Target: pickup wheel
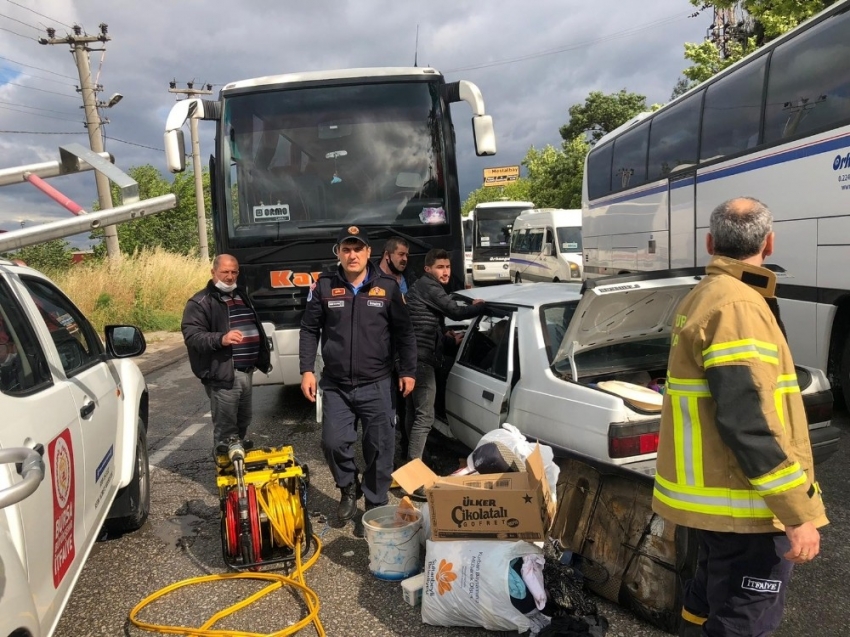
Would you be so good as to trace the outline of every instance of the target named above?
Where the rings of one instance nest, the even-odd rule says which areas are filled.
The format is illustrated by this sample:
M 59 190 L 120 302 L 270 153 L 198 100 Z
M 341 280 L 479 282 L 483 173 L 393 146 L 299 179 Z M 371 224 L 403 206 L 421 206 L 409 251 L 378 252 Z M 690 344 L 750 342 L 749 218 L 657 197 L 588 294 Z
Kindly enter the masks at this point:
M 850 336 L 845 341 L 840 362 L 839 371 L 839 375 L 844 402 L 846 408 L 850 409 Z
M 107 520 L 105 525 L 108 531 L 118 533 L 131 532 L 139 529 L 146 522 L 150 509 L 150 473 L 145 424 L 139 417 L 137 426 L 138 434 L 136 448 L 134 473 L 131 483 L 119 491 L 116 498 L 129 497 L 130 511 L 128 515 Z

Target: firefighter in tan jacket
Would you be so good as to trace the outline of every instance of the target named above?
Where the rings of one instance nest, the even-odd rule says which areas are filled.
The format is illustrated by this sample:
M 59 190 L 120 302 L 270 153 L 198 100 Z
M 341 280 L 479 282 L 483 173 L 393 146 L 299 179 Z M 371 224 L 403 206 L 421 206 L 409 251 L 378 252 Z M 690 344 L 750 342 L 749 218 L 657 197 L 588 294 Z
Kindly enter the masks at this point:
M 676 308 L 661 426 L 653 509 L 666 520 L 698 530 L 699 552 L 696 576 L 685 584 L 682 636 L 769 636 L 781 622 L 786 590 L 794 563 L 805 563 L 818 555 L 820 538 L 817 528 L 828 523 L 814 471 L 807 424 L 793 361 L 780 325 L 774 292 L 776 275 L 760 265 L 773 251 L 772 215 L 757 199 L 741 198 L 722 203 L 711 215 L 707 249 L 713 257 L 706 270 L 707 275 Z

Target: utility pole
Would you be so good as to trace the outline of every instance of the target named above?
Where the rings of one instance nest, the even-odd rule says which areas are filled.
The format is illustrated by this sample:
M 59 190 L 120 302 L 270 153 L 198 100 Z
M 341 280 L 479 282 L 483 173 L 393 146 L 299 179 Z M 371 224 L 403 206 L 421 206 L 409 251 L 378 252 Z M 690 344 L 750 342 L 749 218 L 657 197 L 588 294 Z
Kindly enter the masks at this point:
M 194 173 L 199 245 L 199 255 L 202 260 L 209 261 L 209 255 L 203 186 L 198 129 L 198 120 L 190 117 L 190 130 L 192 145 L 193 169 Z M 193 82 L 187 82 L 187 89 L 177 89 L 176 81 L 172 80 L 169 84 L 169 92 L 184 95 L 189 99 L 199 95 L 212 95 L 212 85 L 207 83 L 205 88 L 196 89 Z
M 104 48 L 92 49 L 87 45 L 96 42 L 105 43 L 111 39 L 107 34 L 107 24 L 100 23 L 100 35 L 92 36 L 83 34 L 82 27 L 74 25 L 72 34 L 57 38 L 55 28 L 47 28 L 48 38 L 39 38 L 39 44 L 67 44 L 71 46 L 71 51 L 74 56 L 81 84 L 77 89 L 82 96 L 91 151 L 96 153 L 105 152 L 101 130 L 101 121 L 96 94 L 103 88 L 94 84 L 92 78 L 88 53 L 93 50 L 105 50 Z M 113 207 L 109 179 L 99 171 L 95 171 L 95 176 L 100 210 L 106 210 Z M 119 241 L 115 225 L 103 228 L 104 232 L 107 254 L 110 259 L 120 258 Z

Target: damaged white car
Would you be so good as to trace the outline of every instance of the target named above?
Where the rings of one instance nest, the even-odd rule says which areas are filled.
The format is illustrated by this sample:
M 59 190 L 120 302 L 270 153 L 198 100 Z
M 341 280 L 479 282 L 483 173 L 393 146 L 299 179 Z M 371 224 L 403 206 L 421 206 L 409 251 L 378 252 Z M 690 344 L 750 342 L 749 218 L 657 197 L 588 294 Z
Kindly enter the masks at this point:
M 491 310 L 470 324 L 445 384 L 445 410 L 449 433 L 472 449 L 482 435 L 508 421 L 528 437 L 554 447 L 556 455 L 576 457 L 630 469 L 647 476 L 654 475 L 658 435 L 672 320 L 677 305 L 702 277 L 693 273 L 671 272 L 664 279 L 653 273 L 588 281 L 583 285 L 559 283 L 524 284 L 471 290 L 459 294 L 486 300 Z M 816 463 L 824 460 L 837 449 L 838 431 L 830 425 L 833 399 L 827 379 L 822 371 L 798 366 L 798 379 L 807 413 Z

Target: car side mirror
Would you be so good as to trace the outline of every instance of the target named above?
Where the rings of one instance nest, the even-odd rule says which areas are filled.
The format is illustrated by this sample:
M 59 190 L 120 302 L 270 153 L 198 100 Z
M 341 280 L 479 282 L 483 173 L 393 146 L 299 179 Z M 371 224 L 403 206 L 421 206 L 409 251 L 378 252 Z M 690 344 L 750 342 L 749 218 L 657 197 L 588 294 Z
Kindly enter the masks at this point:
M 124 325 L 106 325 L 105 330 L 107 352 L 111 358 L 124 358 L 138 356 L 145 352 L 146 348 L 146 342 L 143 334 L 137 327 Z

